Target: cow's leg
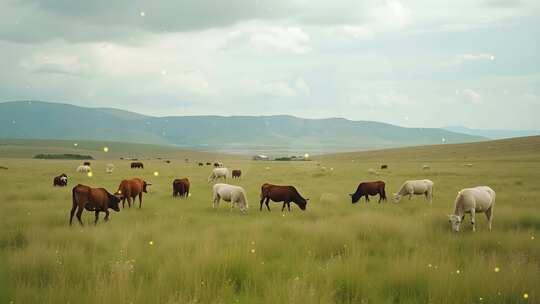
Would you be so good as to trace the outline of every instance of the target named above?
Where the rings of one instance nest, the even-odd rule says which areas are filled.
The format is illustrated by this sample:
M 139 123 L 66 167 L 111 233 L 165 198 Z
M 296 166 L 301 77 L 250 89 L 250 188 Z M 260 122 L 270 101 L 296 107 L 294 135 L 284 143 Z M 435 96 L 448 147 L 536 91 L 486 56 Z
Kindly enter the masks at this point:
M 283 212 L 286 205 L 286 202 L 283 202 L 282 209 L 281 211 Z
M 107 210 L 104 211 L 105 213 L 104 221 L 107 222 L 109 219 L 109 211 Z
M 80 206 L 79 205 L 77 211 L 76 216 L 81 226 L 83 226 L 84 225 L 81 218 L 81 215 L 84 209 L 84 207 Z
M 270 198 L 268 197 L 265 202 L 265 206 L 266 205 L 268 211 L 271 211 L 269 207 L 269 202 Z
M 75 213 L 75 211 L 77 207 L 76 203 L 75 205 L 74 203 L 70 212 L 70 217 L 69 224 L 72 225 L 72 220 Z
M 413 193 L 409 193 L 409 200 L 411 200 L 413 196 Z
M 470 212 L 471 214 L 471 220 L 472 228 L 473 232 L 476 231 L 475 226 L 475 210 L 473 207 Z
M 490 208 L 485 211 L 485 214 L 487 218 L 488 222 L 488 228 L 490 232 L 492 229 L 492 215 L 493 217 L 492 209 L 493 207 L 491 206 Z
M 366 203 L 370 202 L 369 201 L 369 195 L 367 194 L 366 193 L 365 198 Z
M 99 211 L 96 210 L 95 213 L 95 220 L 94 224 L 97 225 L 98 220 L 99 216 Z
M 290 202 L 287 202 L 287 206 L 289 213 L 291 211 L 290 206 Z
M 379 198 L 378 203 L 380 204 L 382 199 L 382 195 L 383 194 L 379 193 Z
M 260 201 L 260 211 L 262 211 L 263 203 L 265 198 L 263 196 Z
M 139 193 L 139 208 L 141 208 L 142 204 L 142 195 L 143 197 L 142 193 L 143 192 Z M 134 201 L 135 203 L 135 199 L 134 197 Z

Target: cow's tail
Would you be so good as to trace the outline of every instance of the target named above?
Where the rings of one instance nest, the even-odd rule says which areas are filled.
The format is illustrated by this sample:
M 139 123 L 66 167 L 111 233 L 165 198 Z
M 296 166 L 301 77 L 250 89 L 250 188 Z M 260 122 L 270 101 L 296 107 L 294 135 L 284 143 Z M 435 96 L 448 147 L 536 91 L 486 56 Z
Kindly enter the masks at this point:
M 76 186 L 74 186 L 72 190 L 72 208 L 75 208 L 77 206 L 78 202 L 76 197 L 76 193 L 75 191 L 78 185 Z
M 385 202 L 387 199 L 385 190 L 384 186 L 381 190 L 381 197 Z

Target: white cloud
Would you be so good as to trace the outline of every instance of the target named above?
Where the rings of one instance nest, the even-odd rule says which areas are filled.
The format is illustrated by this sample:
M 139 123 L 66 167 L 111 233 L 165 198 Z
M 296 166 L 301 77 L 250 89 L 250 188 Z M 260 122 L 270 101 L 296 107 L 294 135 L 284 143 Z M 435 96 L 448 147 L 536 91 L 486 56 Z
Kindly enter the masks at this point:
M 80 57 L 74 55 L 58 54 L 51 54 L 47 55 L 43 54 L 38 54 L 29 59 L 25 59 L 20 62 L 21 67 L 33 73 L 65 74 L 74 75 L 81 75 L 87 72 L 89 66 L 81 61 Z
M 483 98 L 479 93 L 472 89 L 465 89 L 459 92 L 458 90 L 458 93 L 465 97 L 466 101 L 470 102 L 469 103 L 477 105 L 482 103 L 483 102 Z
M 334 33 L 335 32 L 344 36 L 356 39 L 372 39 L 375 35 L 374 31 L 369 27 L 364 25 L 342 25 L 344 26 L 339 26 L 334 29 Z
M 260 51 L 264 51 L 268 50 L 280 52 L 301 54 L 311 51 L 310 41 L 311 39 L 309 35 L 299 27 L 262 24 L 258 22 L 249 22 L 239 26 L 234 30 L 229 33 L 225 46 L 226 48 L 237 47 L 246 44 L 252 48 Z
M 309 85 L 305 82 L 303 78 L 297 78 L 295 82 L 292 85 L 287 82 L 281 81 L 264 84 L 256 88 L 256 94 L 260 94 L 265 95 L 279 97 L 295 97 L 305 95 L 309 95 L 311 91 Z
M 409 10 L 398 0 L 386 0 L 383 4 L 378 6 L 374 8 L 373 13 L 374 18 L 377 22 L 391 28 L 402 28 L 408 25 L 411 20 Z
M 442 64 L 444 66 L 452 66 L 464 64 L 464 63 L 474 61 L 493 61 L 497 58 L 494 54 L 490 53 L 479 53 L 475 54 L 461 54 L 457 55 L 452 59 Z

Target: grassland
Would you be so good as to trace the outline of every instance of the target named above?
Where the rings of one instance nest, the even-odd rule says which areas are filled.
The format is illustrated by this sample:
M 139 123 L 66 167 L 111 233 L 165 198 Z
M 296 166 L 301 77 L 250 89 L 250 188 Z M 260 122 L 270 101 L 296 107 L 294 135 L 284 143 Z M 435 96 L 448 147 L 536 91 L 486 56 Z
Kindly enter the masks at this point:
M 10 169 L 0 171 L 2 195 L 0 218 L 0 302 L 29 303 L 538 303 L 540 276 L 540 214 L 538 210 L 540 194 L 540 137 L 474 144 L 423 147 L 321 156 L 310 162 L 256 162 L 240 158 L 158 148 L 106 144 L 110 149 L 108 153 L 101 152 L 101 143 L 75 149 L 68 145 L 54 148 L 54 144 L 6 143 L 0 147 L 0 165 Z M 68 226 L 71 187 L 78 183 L 115 190 L 122 177 L 140 176 L 153 182 L 142 209 L 124 209 L 111 215 L 111 222 L 92 225 L 93 214 L 84 213 L 85 226 Z M 476 233 L 471 232 L 468 224 L 460 234 L 451 233 L 446 215 L 451 212 L 456 192 L 462 187 L 490 184 L 497 192 L 493 232 L 487 231 L 485 217 L 479 216 Z M 196 162 L 222 159 L 229 168 L 242 168 L 245 177 L 235 182 L 247 190 L 251 209 L 243 216 L 236 208 L 232 213 L 224 202 L 218 210 L 211 209 L 211 189 L 206 181 L 210 168 L 197 166 Z M 428 178 L 435 182 L 435 199 L 431 206 L 421 198 L 378 204 L 373 200 L 352 205 L 348 196 L 359 182 L 376 178 L 386 180 L 388 194 L 396 191 L 405 179 Z M 280 204 L 272 205 L 272 212 L 258 211 L 259 186 L 264 182 L 295 185 L 304 196 L 311 198 L 307 211 L 280 212 Z M 70 153 L 93 151 L 94 177 L 74 173 L 79 161 L 26 159 L 36 151 L 43 153 Z M 192 182 L 192 196 L 187 200 L 171 199 L 172 178 L 188 176 Z M 118 156 L 129 154 L 150 156 L 154 154 L 172 159 L 171 165 L 155 159 L 145 161 L 145 170 L 131 170 L 127 161 L 118 160 Z M 52 188 L 52 177 L 64 172 L 70 176 L 69 188 Z M 368 168 L 378 168 L 383 162 L 390 167 L 376 176 L 367 175 Z M 105 173 L 106 163 L 115 163 L 116 169 L 112 176 Z M 421 171 L 422 164 L 430 164 L 431 171 Z M 324 173 L 317 165 L 318 161 L 328 169 Z

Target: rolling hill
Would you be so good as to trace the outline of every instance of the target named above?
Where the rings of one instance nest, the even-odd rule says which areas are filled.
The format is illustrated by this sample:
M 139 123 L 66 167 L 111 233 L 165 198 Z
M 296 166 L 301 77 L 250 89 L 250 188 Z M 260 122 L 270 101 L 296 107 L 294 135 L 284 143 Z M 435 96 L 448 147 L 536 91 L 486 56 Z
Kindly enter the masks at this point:
M 471 142 L 485 140 L 483 137 L 468 135 L 437 128 L 406 128 L 384 123 L 369 121 L 353 121 L 340 118 L 316 119 L 305 119 L 286 115 L 272 116 L 186 116 L 154 117 L 116 109 L 102 108 L 88 108 L 65 104 L 33 101 L 0 102 L 0 138 L 37 139 L 58 139 L 112 141 L 169 145 L 173 145 L 186 148 L 230 152 L 277 152 L 306 151 L 314 153 L 361 150 L 369 149 L 434 144 Z

